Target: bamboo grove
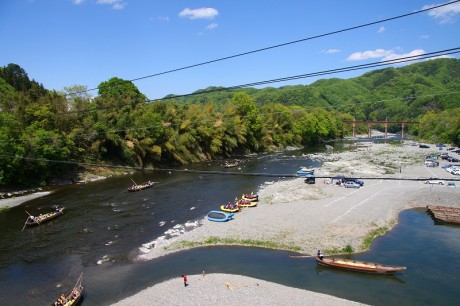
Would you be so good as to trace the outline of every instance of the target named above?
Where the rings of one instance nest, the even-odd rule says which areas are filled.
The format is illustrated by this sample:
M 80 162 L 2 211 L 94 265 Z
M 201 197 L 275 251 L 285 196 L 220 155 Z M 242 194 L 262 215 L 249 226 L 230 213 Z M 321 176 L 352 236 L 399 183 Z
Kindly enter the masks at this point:
M 18 65 L 10 64 L 0 70 L 0 185 L 7 186 L 46 184 L 51 178 L 77 172 L 79 163 L 95 163 L 125 166 L 146 167 L 168 166 L 222 158 L 243 154 L 273 151 L 292 146 L 302 147 L 341 138 L 350 133 L 350 127 L 344 125 L 343 121 L 363 116 L 367 119 L 380 119 L 389 113 L 383 104 L 369 105 L 356 103 L 339 105 L 324 102 L 324 97 L 333 93 L 338 100 L 348 101 L 357 95 L 354 89 L 357 85 L 344 83 L 342 93 L 335 92 L 331 86 L 320 86 L 322 81 L 301 88 L 317 91 L 310 98 L 311 102 L 292 102 L 298 94 L 296 86 L 292 87 L 291 102 L 286 103 L 276 98 L 287 88 L 271 89 L 271 95 L 264 90 L 223 91 L 216 96 L 203 94 L 194 96 L 187 100 L 169 97 L 150 103 L 132 82 L 115 78 L 99 84 L 97 97 L 89 97 L 84 86 L 65 87 L 63 92 L 46 90 L 41 84 L 28 78 L 27 73 Z M 432 109 L 433 99 L 439 104 L 444 103 L 442 98 L 436 97 L 427 102 L 430 108 L 412 115 L 406 113 L 405 118 L 422 120 L 421 126 L 412 132 L 420 137 L 432 138 L 435 130 L 439 141 L 460 144 L 460 110 L 457 96 L 449 96 L 447 105 Z M 448 64 L 458 69 L 458 60 L 454 60 Z M 439 124 L 440 117 L 448 126 Z

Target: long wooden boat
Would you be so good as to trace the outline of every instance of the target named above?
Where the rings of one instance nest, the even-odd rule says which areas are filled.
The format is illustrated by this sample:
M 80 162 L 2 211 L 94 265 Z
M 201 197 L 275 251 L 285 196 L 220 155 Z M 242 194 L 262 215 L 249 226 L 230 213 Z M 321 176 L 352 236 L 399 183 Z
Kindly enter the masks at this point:
M 76 283 L 72 290 L 70 290 L 67 294 L 63 294 L 51 305 L 54 306 L 74 306 L 80 304 L 83 299 L 83 294 L 84 288 L 82 285 L 82 273 Z
M 129 193 L 130 192 L 134 192 L 139 191 L 152 187 L 155 183 L 156 182 L 149 181 L 144 183 L 137 185 L 139 184 L 134 184 L 134 185 L 128 188 Z
M 224 222 L 228 221 L 232 219 L 234 215 L 234 213 L 228 213 L 221 211 L 210 211 L 207 216 L 207 217 L 209 221 L 220 222 Z
M 38 216 L 29 215 L 25 223 L 26 226 L 30 227 L 40 225 L 51 220 L 63 215 L 64 206 L 60 208 L 58 208 L 54 211 L 45 214 L 41 214 Z
M 378 263 L 368 262 L 361 261 L 357 260 L 338 258 L 325 258 L 321 259 L 317 256 L 316 258 L 317 263 L 321 265 L 336 268 L 343 269 L 351 271 L 368 273 L 377 274 L 393 274 L 399 271 L 407 270 L 405 266 L 390 266 Z

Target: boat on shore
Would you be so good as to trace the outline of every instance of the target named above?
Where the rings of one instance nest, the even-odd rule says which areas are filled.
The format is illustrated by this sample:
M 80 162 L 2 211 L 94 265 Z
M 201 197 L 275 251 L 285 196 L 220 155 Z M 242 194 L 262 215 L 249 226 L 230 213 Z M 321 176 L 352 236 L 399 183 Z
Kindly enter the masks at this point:
M 224 167 L 225 168 L 230 168 L 237 167 L 239 163 L 237 161 L 231 162 L 227 162 L 229 161 L 225 162 Z
M 367 262 L 356 260 L 351 259 L 335 258 L 328 258 L 324 257 L 322 258 L 316 257 L 317 263 L 324 266 L 358 272 L 368 273 L 375 274 L 381 274 L 390 275 L 400 271 L 406 270 L 406 267 L 402 266 L 390 266 L 378 263 L 371 262 Z
M 258 199 L 258 195 L 256 194 L 250 193 L 252 194 L 243 194 L 242 196 L 242 200 L 248 200 L 252 202 L 256 202 L 260 199 Z
M 70 290 L 67 294 L 63 294 L 51 305 L 54 306 L 73 306 L 78 305 L 82 302 L 83 298 L 83 292 L 84 288 L 82 285 L 82 272 L 75 285 L 72 290 Z
M 302 176 L 314 176 L 314 171 L 316 170 L 312 169 L 309 169 L 305 167 L 303 167 L 295 173 L 297 173 L 297 175 Z
M 221 211 L 210 211 L 207 215 L 207 217 L 209 221 L 220 222 L 224 222 L 228 221 L 232 219 L 234 215 L 234 213 L 228 213 Z
M 45 214 L 41 214 L 38 216 L 34 216 L 28 213 L 29 215 L 25 223 L 25 226 L 31 227 L 35 226 L 40 225 L 58 217 L 63 215 L 63 213 L 64 207 L 56 207 L 55 211 L 49 212 Z
M 234 213 L 240 211 L 240 207 L 236 204 L 227 203 L 229 204 L 224 204 L 220 206 L 220 209 L 225 212 L 232 213 Z
M 156 182 L 149 181 L 144 183 L 137 185 L 139 184 L 134 184 L 134 185 L 128 188 L 129 193 L 130 192 L 134 192 L 139 191 L 152 187 L 155 183 Z
M 236 203 L 239 208 L 253 207 L 257 206 L 258 201 L 253 201 L 245 199 L 241 199 L 236 202 Z

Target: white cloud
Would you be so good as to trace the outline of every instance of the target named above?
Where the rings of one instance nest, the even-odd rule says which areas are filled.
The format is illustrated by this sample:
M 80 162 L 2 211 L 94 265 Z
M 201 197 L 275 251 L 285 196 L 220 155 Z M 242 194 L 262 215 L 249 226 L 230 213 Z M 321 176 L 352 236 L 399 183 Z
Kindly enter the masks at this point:
M 429 39 L 429 36 L 427 35 L 421 35 L 420 38 L 423 39 Z
M 378 30 L 377 33 L 382 33 L 386 30 L 385 27 L 381 26 Z
M 417 57 L 417 56 L 425 54 L 425 51 L 422 49 L 416 49 L 408 53 L 402 54 L 391 53 L 386 56 L 382 58 L 382 61 L 395 60 L 397 60 L 401 58 L 409 57 Z M 411 58 L 413 59 L 415 58 Z
M 206 8 L 192 9 L 186 8 L 180 12 L 178 16 L 183 17 L 191 19 L 213 19 L 219 14 L 217 10 L 213 8 Z
M 385 61 L 396 60 L 403 58 L 410 57 L 416 57 L 411 59 L 416 59 L 417 57 L 426 53 L 423 49 L 415 49 L 410 52 L 398 54 L 395 50 L 376 49 L 376 50 L 371 51 L 357 52 L 350 55 L 347 59 L 349 61 L 353 61 L 364 60 L 372 58 L 381 58 L 381 61 Z
M 111 5 L 113 9 L 117 10 L 121 10 L 125 8 L 126 3 L 121 0 L 96 0 L 97 5 L 98 4 L 107 5 Z
M 426 59 L 428 60 L 432 60 L 442 58 L 455 58 L 454 56 L 450 55 L 442 55 L 440 56 L 433 57 L 431 58 Z
M 460 13 L 460 4 L 459 2 L 451 4 L 428 11 L 427 14 L 435 19 L 439 20 L 440 23 L 449 23 L 454 21 L 455 20 L 455 16 Z M 426 5 L 421 8 L 423 9 L 427 9 L 437 5 L 439 4 L 432 4 L 430 5 Z
M 83 3 L 84 2 L 86 1 L 84 0 L 72 0 L 72 3 L 76 5 L 79 5 Z
M 340 53 L 339 52 L 341 51 L 338 49 L 329 49 L 325 50 L 322 50 L 321 53 L 326 54 Z
M 170 21 L 170 18 L 167 16 L 160 16 L 159 15 L 158 20 L 168 22 Z
M 213 23 L 209 24 L 206 28 L 206 29 L 211 30 L 215 29 L 216 27 L 217 29 L 218 24 L 216 23 Z
M 384 57 L 390 55 L 393 51 L 391 50 L 377 49 L 372 51 L 356 52 L 350 55 L 347 59 L 349 61 L 354 61 L 365 60 L 371 58 L 375 58 Z

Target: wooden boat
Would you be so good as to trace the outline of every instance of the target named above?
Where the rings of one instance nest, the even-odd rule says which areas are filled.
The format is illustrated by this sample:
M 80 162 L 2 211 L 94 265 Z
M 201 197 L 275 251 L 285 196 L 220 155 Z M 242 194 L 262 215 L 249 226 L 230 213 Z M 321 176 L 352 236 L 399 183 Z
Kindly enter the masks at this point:
M 250 193 L 252 194 L 243 194 L 242 197 L 243 200 L 248 200 L 253 202 L 257 202 L 258 200 L 258 195 L 256 194 Z
M 83 292 L 84 288 L 82 285 L 82 273 L 76 283 L 72 290 L 67 293 L 66 295 L 62 294 L 52 305 L 53 306 L 74 306 L 79 304 L 83 299 Z
M 431 206 L 427 206 L 427 210 L 428 214 L 430 214 L 436 223 L 441 223 L 460 224 L 460 208 L 453 207 L 439 206 L 433 206 L 429 205 Z
M 234 213 L 240 211 L 240 207 L 236 204 L 227 203 L 229 204 L 224 204 L 220 206 L 220 209 L 225 212 L 232 213 Z
M 210 211 L 207 216 L 207 217 L 209 221 L 220 222 L 224 222 L 228 221 L 233 218 L 234 214 L 235 213 L 228 213 L 221 211 Z
M 253 207 L 257 206 L 257 201 L 253 201 L 244 199 L 241 199 L 236 202 L 236 203 L 240 208 Z
M 41 214 L 38 216 L 29 215 L 24 225 L 30 227 L 39 225 L 63 215 L 64 206 L 63 208 L 56 207 L 56 210 L 45 214 Z
M 359 272 L 369 273 L 376 274 L 393 274 L 399 271 L 406 270 L 406 267 L 400 266 L 390 266 L 378 263 L 368 262 L 361 261 L 357 260 L 338 258 L 326 258 L 320 259 L 319 257 L 315 257 L 318 264 L 325 266 L 342 269 Z
M 234 162 L 225 162 L 224 167 L 225 168 L 231 168 L 236 167 L 238 166 L 238 162 L 236 161 Z
M 127 189 L 129 192 L 133 192 L 140 191 L 151 187 L 156 183 L 154 182 L 149 181 L 144 183 L 137 185 L 139 184 L 135 184 Z

